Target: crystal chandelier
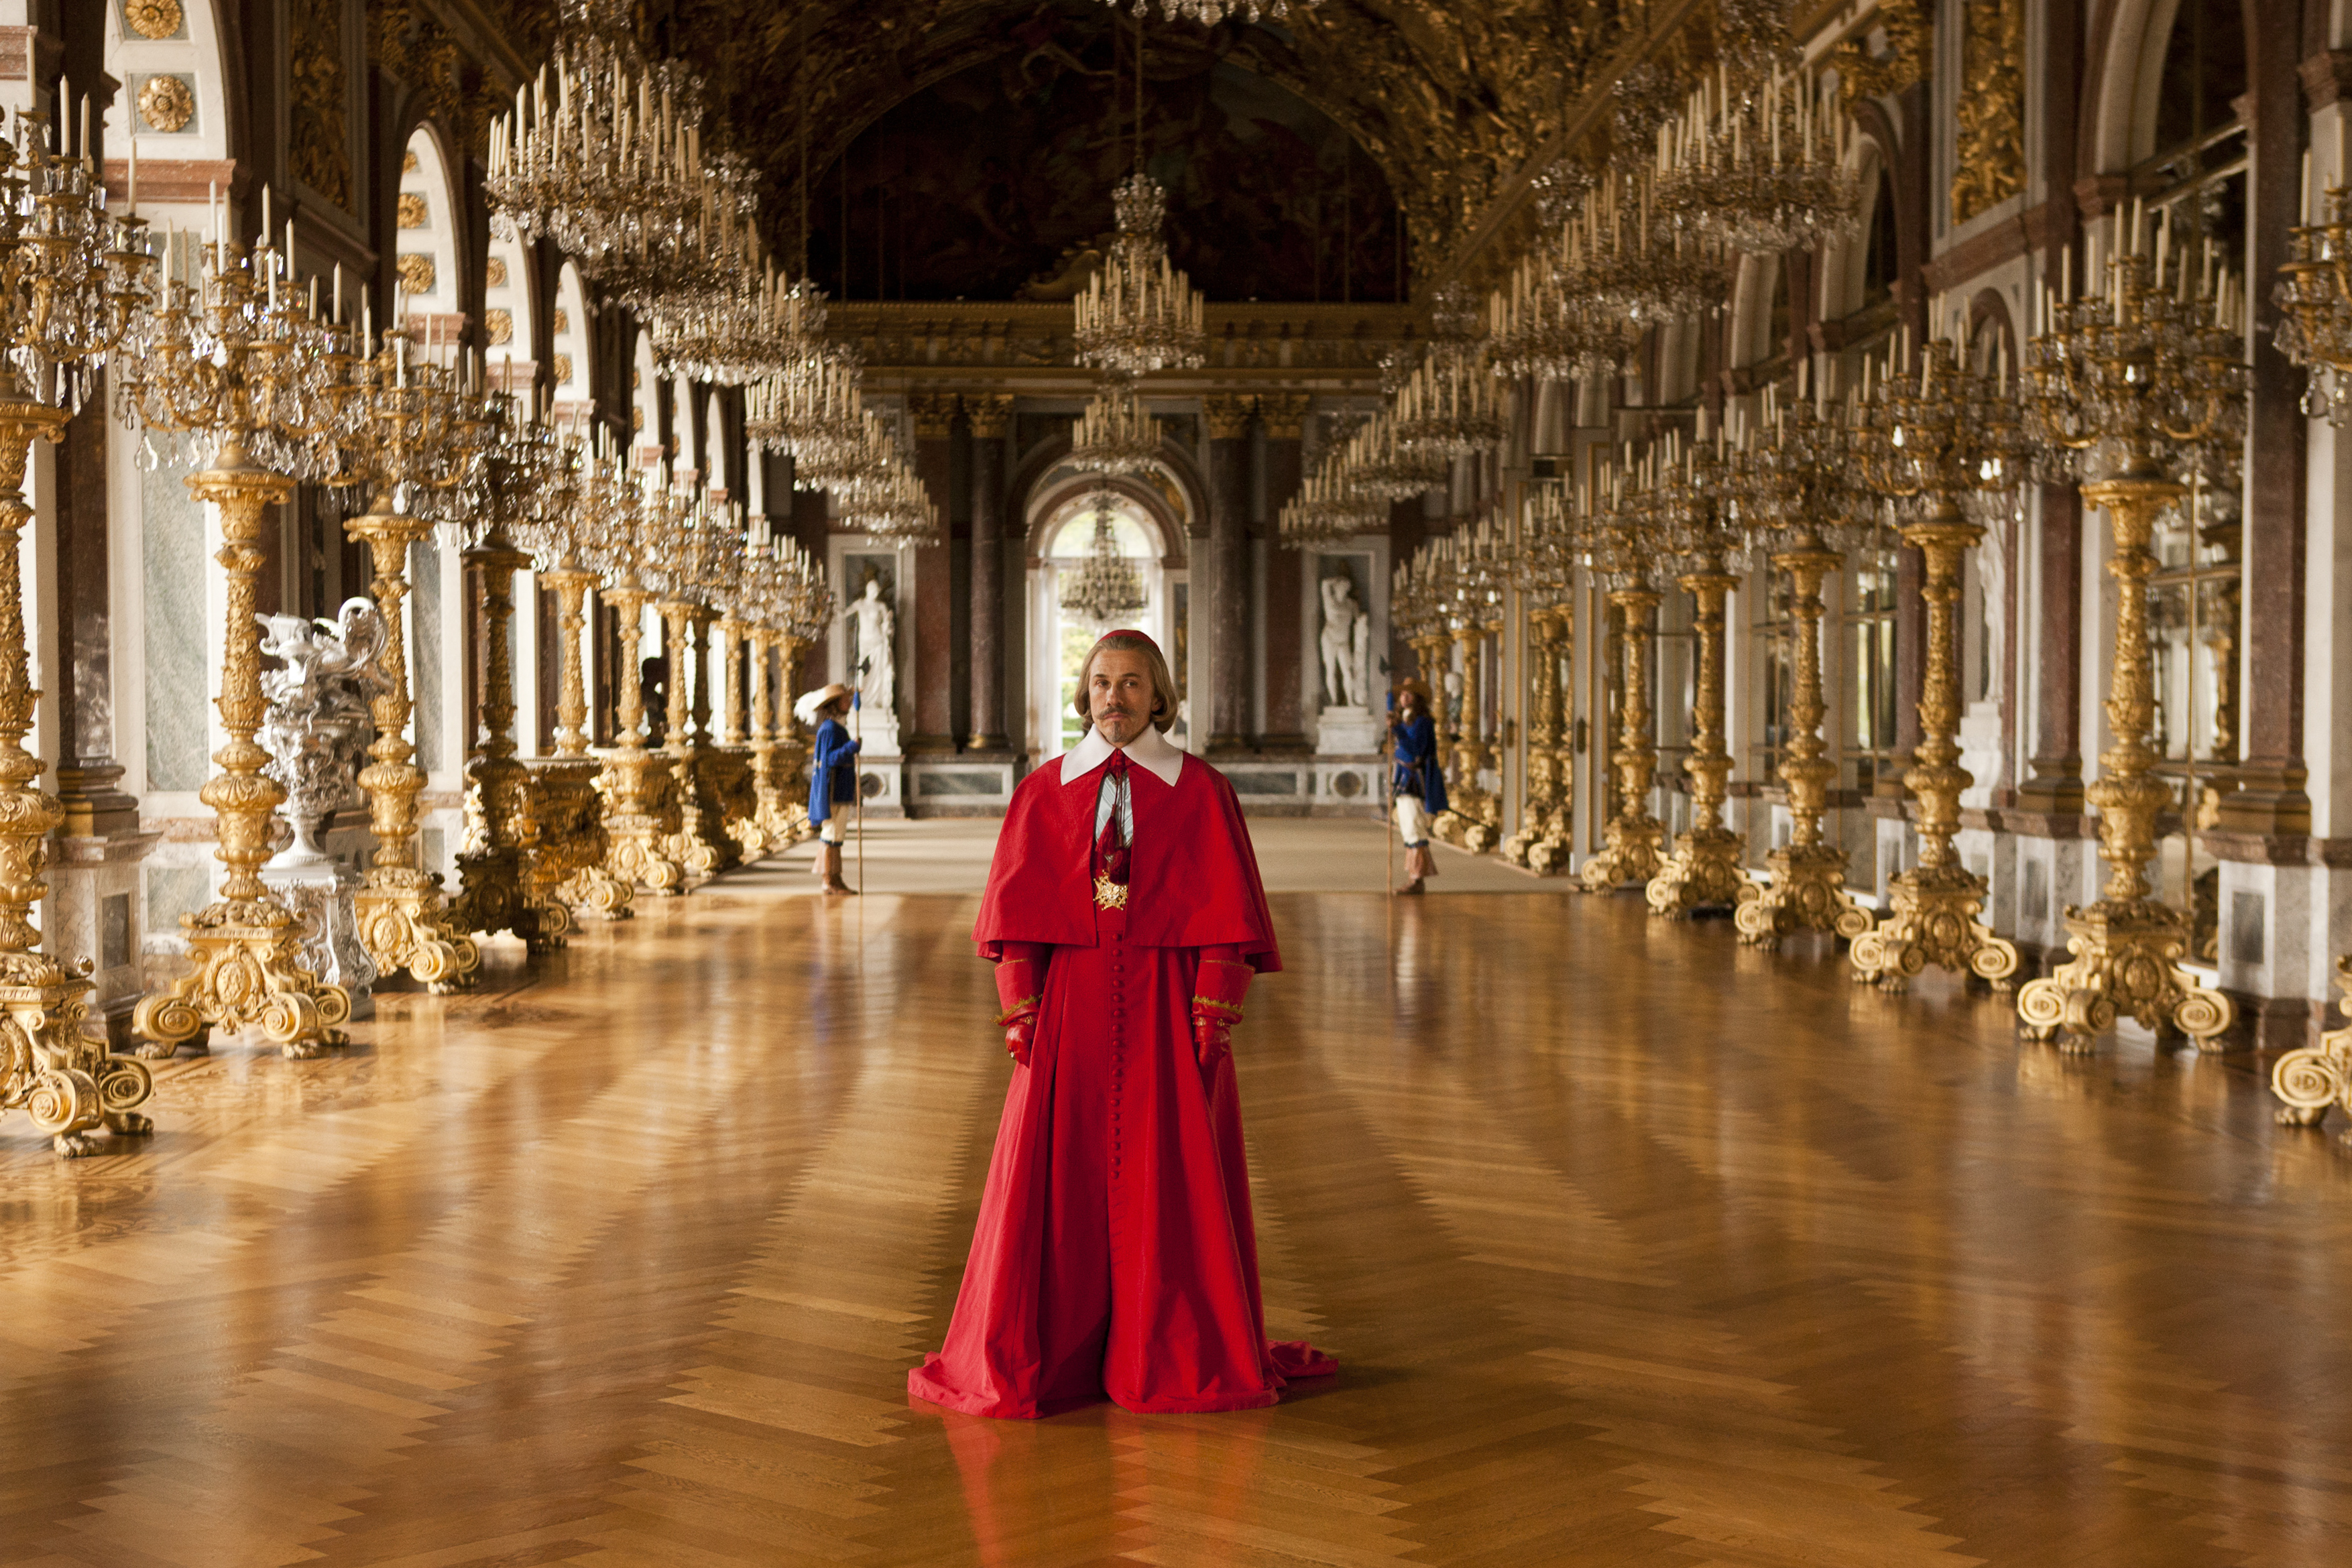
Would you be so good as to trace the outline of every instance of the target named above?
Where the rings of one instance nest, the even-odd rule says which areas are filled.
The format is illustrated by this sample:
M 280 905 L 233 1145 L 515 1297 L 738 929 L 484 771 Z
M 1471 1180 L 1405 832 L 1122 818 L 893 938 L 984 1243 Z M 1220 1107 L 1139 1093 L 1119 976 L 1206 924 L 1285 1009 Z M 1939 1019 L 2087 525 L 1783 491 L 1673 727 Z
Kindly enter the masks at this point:
M 1115 8 L 1131 8 L 1140 19 L 1154 2 L 1167 20 L 1181 19 L 1209 26 L 1234 16 L 1252 22 L 1263 17 L 1273 19 L 1286 17 L 1294 5 L 1305 10 L 1318 4 L 1320 0 L 1104 0 Z
M 1075 302 L 1074 340 L 1078 362 L 1112 374 L 1134 376 L 1164 370 L 1196 369 L 1207 363 L 1202 298 L 1169 259 L 1162 236 L 1168 203 L 1165 189 L 1139 170 L 1118 186 L 1114 201 L 1118 234 L 1101 267 Z
M 1612 373 L 1634 346 L 1639 329 L 1625 317 L 1611 315 L 1573 285 L 1579 270 L 1572 248 L 1573 232 L 1564 227 L 1557 253 L 1533 255 L 1521 260 L 1507 289 L 1491 297 L 1489 366 L 1496 376 L 1570 382 L 1586 375 Z
M 1428 449 L 1408 447 L 1398 441 L 1395 422 L 1385 410 L 1375 414 L 1349 437 L 1339 455 L 1339 469 L 1351 489 L 1384 503 L 1409 499 L 1446 483 L 1451 474 L 1448 461 Z
M 822 352 L 825 314 L 823 293 L 806 281 L 788 281 L 770 261 L 746 274 L 755 281 L 698 308 L 670 300 L 647 313 L 646 323 L 658 372 L 718 384 L 737 385 L 777 375 L 793 361 Z
M 1145 409 L 1131 381 L 1116 377 L 1109 379 L 1083 413 L 1075 429 L 1069 460 L 1076 466 L 1110 476 L 1141 472 L 1158 457 L 1161 445 L 1158 422 Z
M 1093 497 L 1095 528 L 1091 553 L 1082 566 L 1062 572 L 1059 600 L 1062 608 L 1095 624 L 1105 627 L 1129 618 L 1146 607 L 1148 601 L 1139 571 L 1119 549 L 1115 529 L 1114 496 L 1105 489 Z
M 856 473 L 870 436 L 860 392 L 861 366 L 856 350 L 846 344 L 818 342 L 813 340 L 777 373 L 757 383 L 747 397 L 745 434 L 755 447 L 791 455 L 794 461 L 794 486 L 803 490 L 827 487 L 829 476 Z
M 637 47 L 629 0 L 563 0 L 551 65 L 518 89 L 514 110 L 493 121 L 485 190 L 496 221 L 526 241 L 551 239 L 592 279 L 601 282 L 635 272 L 640 285 L 647 264 L 696 237 L 713 205 L 701 175 L 699 89 L 675 65 L 648 66 Z
M 844 493 L 839 517 L 843 527 L 878 538 L 920 544 L 938 543 L 940 531 L 938 509 L 921 478 L 902 463 L 893 463 L 881 476 Z
M 1406 449 L 1453 460 L 1489 449 L 1500 443 L 1507 432 L 1496 403 L 1495 377 L 1475 361 L 1433 356 L 1414 370 L 1399 392 L 1393 405 L 1396 441 Z
M 1767 75 L 1735 78 L 1727 66 L 1696 87 L 1681 113 L 1657 129 L 1655 202 L 1665 216 L 1734 250 L 1763 255 L 1850 238 L 1858 223 L 1861 188 L 1843 161 L 1849 127 L 1835 93 L 1811 72 L 1791 73 L 1776 65 Z
M 1305 479 L 1297 496 L 1282 508 L 1277 520 L 1279 542 L 1286 548 L 1297 549 L 1347 539 L 1360 533 L 1381 531 L 1388 524 L 1386 506 L 1352 483 L 1342 465 L 1328 464 Z

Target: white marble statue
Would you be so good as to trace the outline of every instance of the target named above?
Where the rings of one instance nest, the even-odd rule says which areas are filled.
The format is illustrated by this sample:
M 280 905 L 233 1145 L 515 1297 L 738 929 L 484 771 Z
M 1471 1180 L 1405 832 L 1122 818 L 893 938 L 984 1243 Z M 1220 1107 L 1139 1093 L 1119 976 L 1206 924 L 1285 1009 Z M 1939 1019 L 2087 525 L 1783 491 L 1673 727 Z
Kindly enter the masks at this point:
M 377 974 L 356 932 L 352 895 L 360 876 L 334 861 L 317 841 L 324 822 L 356 796 L 356 772 L 371 727 L 369 701 L 387 688 L 381 661 L 389 643 L 388 626 L 371 600 L 355 598 L 345 601 L 334 622 L 284 615 L 257 616 L 265 629 L 259 651 L 282 662 L 261 675 L 262 689 L 269 706 L 257 738 L 272 758 L 265 770 L 285 788 L 293 841 L 264 866 L 262 875 L 304 921 L 303 962 L 323 977 L 362 997 Z
M 1327 577 L 1321 580 L 1322 622 L 1318 643 L 1327 706 L 1363 708 L 1369 706 L 1369 663 L 1371 619 L 1356 600 L 1353 579 L 1344 574 Z
M 850 652 L 851 683 L 860 693 L 863 707 L 868 715 L 889 716 L 895 714 L 896 685 L 895 654 L 895 612 L 884 598 L 879 576 L 868 575 L 862 596 L 849 602 L 841 616 L 855 624 Z

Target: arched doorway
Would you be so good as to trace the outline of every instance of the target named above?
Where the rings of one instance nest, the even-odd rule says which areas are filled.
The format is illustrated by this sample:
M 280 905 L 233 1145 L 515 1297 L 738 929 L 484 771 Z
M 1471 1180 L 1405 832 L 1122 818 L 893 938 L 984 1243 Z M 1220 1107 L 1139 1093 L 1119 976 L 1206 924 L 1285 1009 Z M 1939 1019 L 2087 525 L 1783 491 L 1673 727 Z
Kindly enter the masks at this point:
M 1042 501 L 1030 532 L 1034 546 L 1028 584 L 1029 712 L 1028 749 L 1038 761 L 1059 755 L 1079 740 L 1084 728 L 1072 705 L 1084 656 L 1103 632 L 1114 629 L 1061 603 L 1066 582 L 1095 554 L 1098 515 L 1108 512 L 1115 549 L 1135 570 L 1144 601 L 1141 610 L 1115 618 L 1117 625 L 1139 628 L 1153 638 L 1181 671 L 1181 651 L 1172 631 L 1180 624 L 1182 572 L 1171 569 L 1168 523 L 1133 486 L 1092 480 L 1058 488 Z M 1189 747 L 1189 713 L 1181 706 L 1177 724 L 1167 733 L 1176 746 Z

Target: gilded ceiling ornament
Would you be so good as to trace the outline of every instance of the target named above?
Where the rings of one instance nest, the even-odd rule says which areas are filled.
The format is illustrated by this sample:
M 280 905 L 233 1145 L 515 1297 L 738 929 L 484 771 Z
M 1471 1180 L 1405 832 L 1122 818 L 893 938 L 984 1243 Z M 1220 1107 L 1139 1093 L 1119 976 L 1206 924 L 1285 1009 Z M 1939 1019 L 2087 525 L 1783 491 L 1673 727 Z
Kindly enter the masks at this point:
M 288 8 L 289 70 L 289 132 L 291 170 L 302 183 L 349 212 L 352 204 L 350 99 L 342 7 L 336 0 L 293 0 Z
M 404 152 L 401 168 L 404 173 L 414 173 L 419 172 L 421 165 L 417 153 L 412 149 Z
M 1966 0 L 1962 28 L 1962 89 L 1957 103 L 1956 169 L 1950 193 L 1953 223 L 1961 224 L 2022 192 L 2025 183 L 2023 135 L 2024 104 L 2024 0 Z
M 513 318 L 510 309 L 494 308 L 484 311 L 484 324 L 488 342 L 493 346 L 509 344 L 513 339 Z
M 573 363 L 572 356 L 564 353 L 558 353 L 552 357 L 552 366 L 554 380 L 560 385 L 568 383 L 572 380 Z
M 181 77 L 159 74 L 148 77 L 140 89 L 137 102 L 142 121 L 151 129 L 166 133 L 181 131 L 190 124 L 196 110 L 193 91 Z
M 404 192 L 399 194 L 397 205 L 397 226 L 402 229 L 423 229 L 428 225 L 428 205 L 425 196 L 419 193 Z
M 1279 19 L 1287 16 L 1293 4 L 1303 9 L 1314 5 L 1318 0 L 1155 0 L 1160 11 L 1168 20 L 1182 19 L 1209 26 L 1234 16 L 1245 20 Z M 1149 0 L 1105 0 L 1115 8 L 1130 8 L 1140 16 L 1149 11 Z
M 436 269 L 434 256 L 422 253 L 404 253 L 396 258 L 396 269 L 401 293 L 407 295 L 429 294 L 435 290 L 436 283 Z
M 1883 0 L 1875 17 L 1875 26 L 1841 44 L 1828 60 L 1838 70 L 1843 93 L 1851 100 L 1896 94 L 1925 80 L 1933 50 L 1934 23 L 1922 0 Z M 1874 40 L 1883 37 L 1885 47 L 1877 49 Z
M 552 330 L 557 333 L 564 333 L 571 330 L 571 322 L 567 308 L 562 306 L 556 306 L 552 313 Z
M 486 270 L 486 287 L 493 288 L 501 288 L 509 286 L 509 276 L 508 264 L 503 257 L 493 256 L 488 259 Z
M 142 37 L 154 39 L 172 38 L 181 31 L 184 19 L 183 9 L 178 0 L 126 0 L 124 15 L 131 28 Z

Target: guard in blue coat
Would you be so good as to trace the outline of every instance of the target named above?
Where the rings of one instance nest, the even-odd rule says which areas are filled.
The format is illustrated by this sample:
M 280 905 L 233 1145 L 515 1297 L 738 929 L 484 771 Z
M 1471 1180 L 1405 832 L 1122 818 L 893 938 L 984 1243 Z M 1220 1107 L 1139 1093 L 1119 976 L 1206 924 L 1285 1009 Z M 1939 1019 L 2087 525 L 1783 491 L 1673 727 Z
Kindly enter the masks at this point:
M 827 894 L 853 894 L 843 876 L 843 814 L 853 809 L 858 786 L 855 761 L 863 743 L 851 737 L 842 719 L 857 704 L 858 695 L 848 685 L 835 683 L 801 696 L 794 708 L 803 722 L 815 725 L 807 809 L 810 821 L 818 828 L 819 843 L 814 869 Z
M 1423 894 L 1425 879 L 1438 873 L 1430 846 L 1432 821 L 1448 806 L 1442 765 L 1437 755 L 1436 734 L 1426 685 L 1415 677 L 1402 681 L 1391 697 L 1392 784 L 1394 821 L 1405 849 L 1406 885 L 1395 890 L 1400 894 Z

